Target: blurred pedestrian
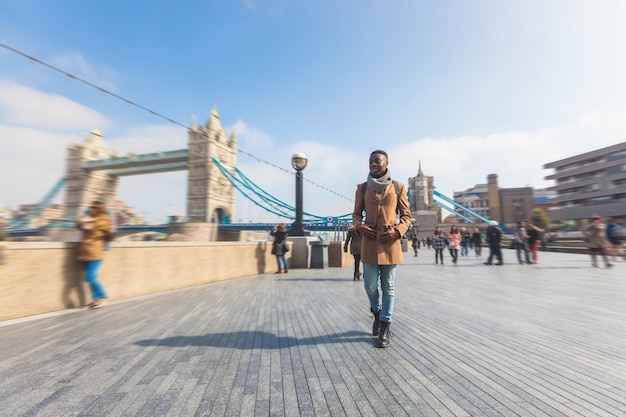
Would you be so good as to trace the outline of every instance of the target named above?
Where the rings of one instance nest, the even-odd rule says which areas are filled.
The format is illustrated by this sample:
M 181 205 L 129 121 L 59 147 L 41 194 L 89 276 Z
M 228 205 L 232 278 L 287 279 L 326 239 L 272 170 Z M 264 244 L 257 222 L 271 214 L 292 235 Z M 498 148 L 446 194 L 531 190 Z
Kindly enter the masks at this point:
M 350 225 L 348 229 L 346 240 L 344 244 L 344 252 L 348 252 L 348 247 L 350 248 L 350 252 L 353 256 L 354 260 L 354 269 L 353 280 L 356 281 L 360 280 L 361 273 L 360 271 L 361 255 L 361 251 L 362 237 L 354 225 Z
M 286 241 L 288 234 L 286 227 L 283 223 L 279 223 L 279 224 L 275 226 L 270 233 L 274 238 L 271 253 L 276 256 L 277 264 L 279 269 L 274 273 L 288 273 L 288 266 L 287 261 L 285 255 L 288 252 L 289 248 Z
M 82 237 L 78 251 L 78 261 L 82 262 L 84 273 L 84 278 L 89 284 L 92 296 L 92 302 L 86 305 L 93 309 L 98 309 L 108 302 L 108 298 L 102 285 L 98 279 L 97 272 L 104 258 L 105 246 L 113 238 L 113 227 L 109 217 L 106 213 L 106 209 L 104 203 L 100 201 L 93 201 L 89 207 L 87 213 L 77 219 L 76 225 L 82 232 Z
M 459 248 L 462 238 L 460 233 L 456 225 L 452 225 L 448 234 L 447 237 L 449 252 L 451 256 L 453 264 L 457 264 Z
M 482 248 L 482 235 L 480 232 L 479 228 L 474 228 L 471 238 L 475 252 L 475 254 L 477 257 L 481 256 Z
M 538 246 L 540 239 L 540 235 L 545 231 L 532 224 L 530 220 L 525 220 L 524 225 L 526 229 L 527 241 L 528 249 L 532 257 L 532 263 L 536 264 L 538 261 Z
M 525 222 L 519 221 L 513 230 L 513 236 L 512 240 L 516 250 L 517 259 L 519 264 L 523 264 L 525 263 L 529 264 L 531 263 L 529 255 L 528 242 L 527 243 L 528 237 L 526 230 Z M 522 259 L 522 252 L 524 256 L 524 259 Z
M 502 232 L 498 225 L 497 221 L 491 220 L 486 232 L 486 239 L 490 252 L 487 261 L 483 264 L 488 265 L 493 265 L 493 259 L 496 258 L 497 262 L 495 265 L 503 265 L 503 260 L 501 248 Z
M 420 241 L 418 236 L 414 234 L 411 240 L 412 242 L 411 244 L 414 251 L 414 257 L 417 257 L 418 255 L 418 250 L 420 245 Z
M 598 267 L 597 256 L 600 255 L 604 262 L 606 267 L 609 268 L 613 266 L 608 260 L 607 251 L 606 228 L 602 221 L 601 215 L 593 215 L 591 219 L 591 223 L 584 229 L 583 233 L 585 242 L 589 250 L 592 260 L 592 267 Z
M 468 250 L 470 243 L 471 239 L 471 236 L 467 231 L 465 227 L 461 227 L 460 230 L 461 239 L 460 244 L 460 255 L 463 256 L 468 256 Z
M 435 251 L 435 260 L 437 265 L 440 261 L 442 266 L 444 265 L 443 256 L 443 251 L 447 246 L 447 238 L 443 234 L 442 228 L 439 226 L 437 226 L 433 235 L 430 240 L 431 240 L 432 246 Z
M 617 224 L 613 219 L 607 224 L 606 229 L 606 234 L 610 247 L 612 261 L 616 261 L 619 256 L 620 256 L 626 259 L 622 245 L 622 243 L 625 238 L 626 237 L 622 234 L 622 230 L 619 224 Z

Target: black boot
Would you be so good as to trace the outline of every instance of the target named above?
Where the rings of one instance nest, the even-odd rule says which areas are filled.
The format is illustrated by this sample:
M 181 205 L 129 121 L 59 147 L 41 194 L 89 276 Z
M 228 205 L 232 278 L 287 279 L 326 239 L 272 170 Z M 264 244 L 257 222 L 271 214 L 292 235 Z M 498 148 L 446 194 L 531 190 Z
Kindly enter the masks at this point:
M 374 320 L 372 329 L 372 333 L 375 337 L 379 335 L 381 322 L 380 321 L 380 316 L 381 310 L 375 311 L 372 309 L 370 309 L 371 311 L 374 315 Z
M 390 332 L 389 330 L 390 326 L 390 322 L 388 322 L 380 321 L 380 331 L 378 336 L 377 347 L 380 348 L 386 348 L 390 346 Z

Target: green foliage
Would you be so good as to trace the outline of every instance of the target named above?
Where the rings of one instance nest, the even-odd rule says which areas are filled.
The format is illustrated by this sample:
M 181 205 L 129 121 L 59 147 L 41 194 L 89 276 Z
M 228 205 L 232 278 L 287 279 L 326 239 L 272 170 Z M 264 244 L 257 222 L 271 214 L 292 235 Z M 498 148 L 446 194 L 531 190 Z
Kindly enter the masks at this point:
M 550 220 L 546 212 L 539 208 L 533 208 L 531 216 L 531 223 L 536 226 L 542 229 L 547 230 L 550 224 Z

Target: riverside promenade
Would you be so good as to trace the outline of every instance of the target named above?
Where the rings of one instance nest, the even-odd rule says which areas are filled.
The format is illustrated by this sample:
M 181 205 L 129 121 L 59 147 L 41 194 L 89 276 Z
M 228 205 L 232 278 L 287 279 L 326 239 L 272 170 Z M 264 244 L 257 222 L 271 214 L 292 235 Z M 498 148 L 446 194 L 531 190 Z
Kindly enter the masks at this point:
M 77 309 L 0 323 L 0 416 L 11 416 L 534 416 L 626 416 L 626 261 L 617 261 L 612 269 L 592 268 L 588 255 L 540 252 L 538 265 L 517 265 L 514 251 L 504 250 L 505 266 L 484 266 L 482 257 L 460 257 L 458 265 L 434 265 L 433 250 L 423 249 L 416 258 L 410 251 L 397 269 L 396 301 L 390 349 L 377 349 L 371 331 L 371 318 L 361 282 L 352 281 L 352 267 L 292 270 L 287 274 L 257 275 L 110 303 L 99 310 Z

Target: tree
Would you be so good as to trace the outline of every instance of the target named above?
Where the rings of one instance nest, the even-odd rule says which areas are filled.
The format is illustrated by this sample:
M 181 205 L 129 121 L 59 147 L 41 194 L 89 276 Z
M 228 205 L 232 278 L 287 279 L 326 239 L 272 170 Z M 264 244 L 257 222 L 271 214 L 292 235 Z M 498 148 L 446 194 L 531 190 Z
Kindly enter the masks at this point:
M 533 208 L 531 216 L 531 223 L 536 226 L 544 230 L 548 230 L 550 224 L 550 220 L 546 212 L 542 209 L 538 208 Z

